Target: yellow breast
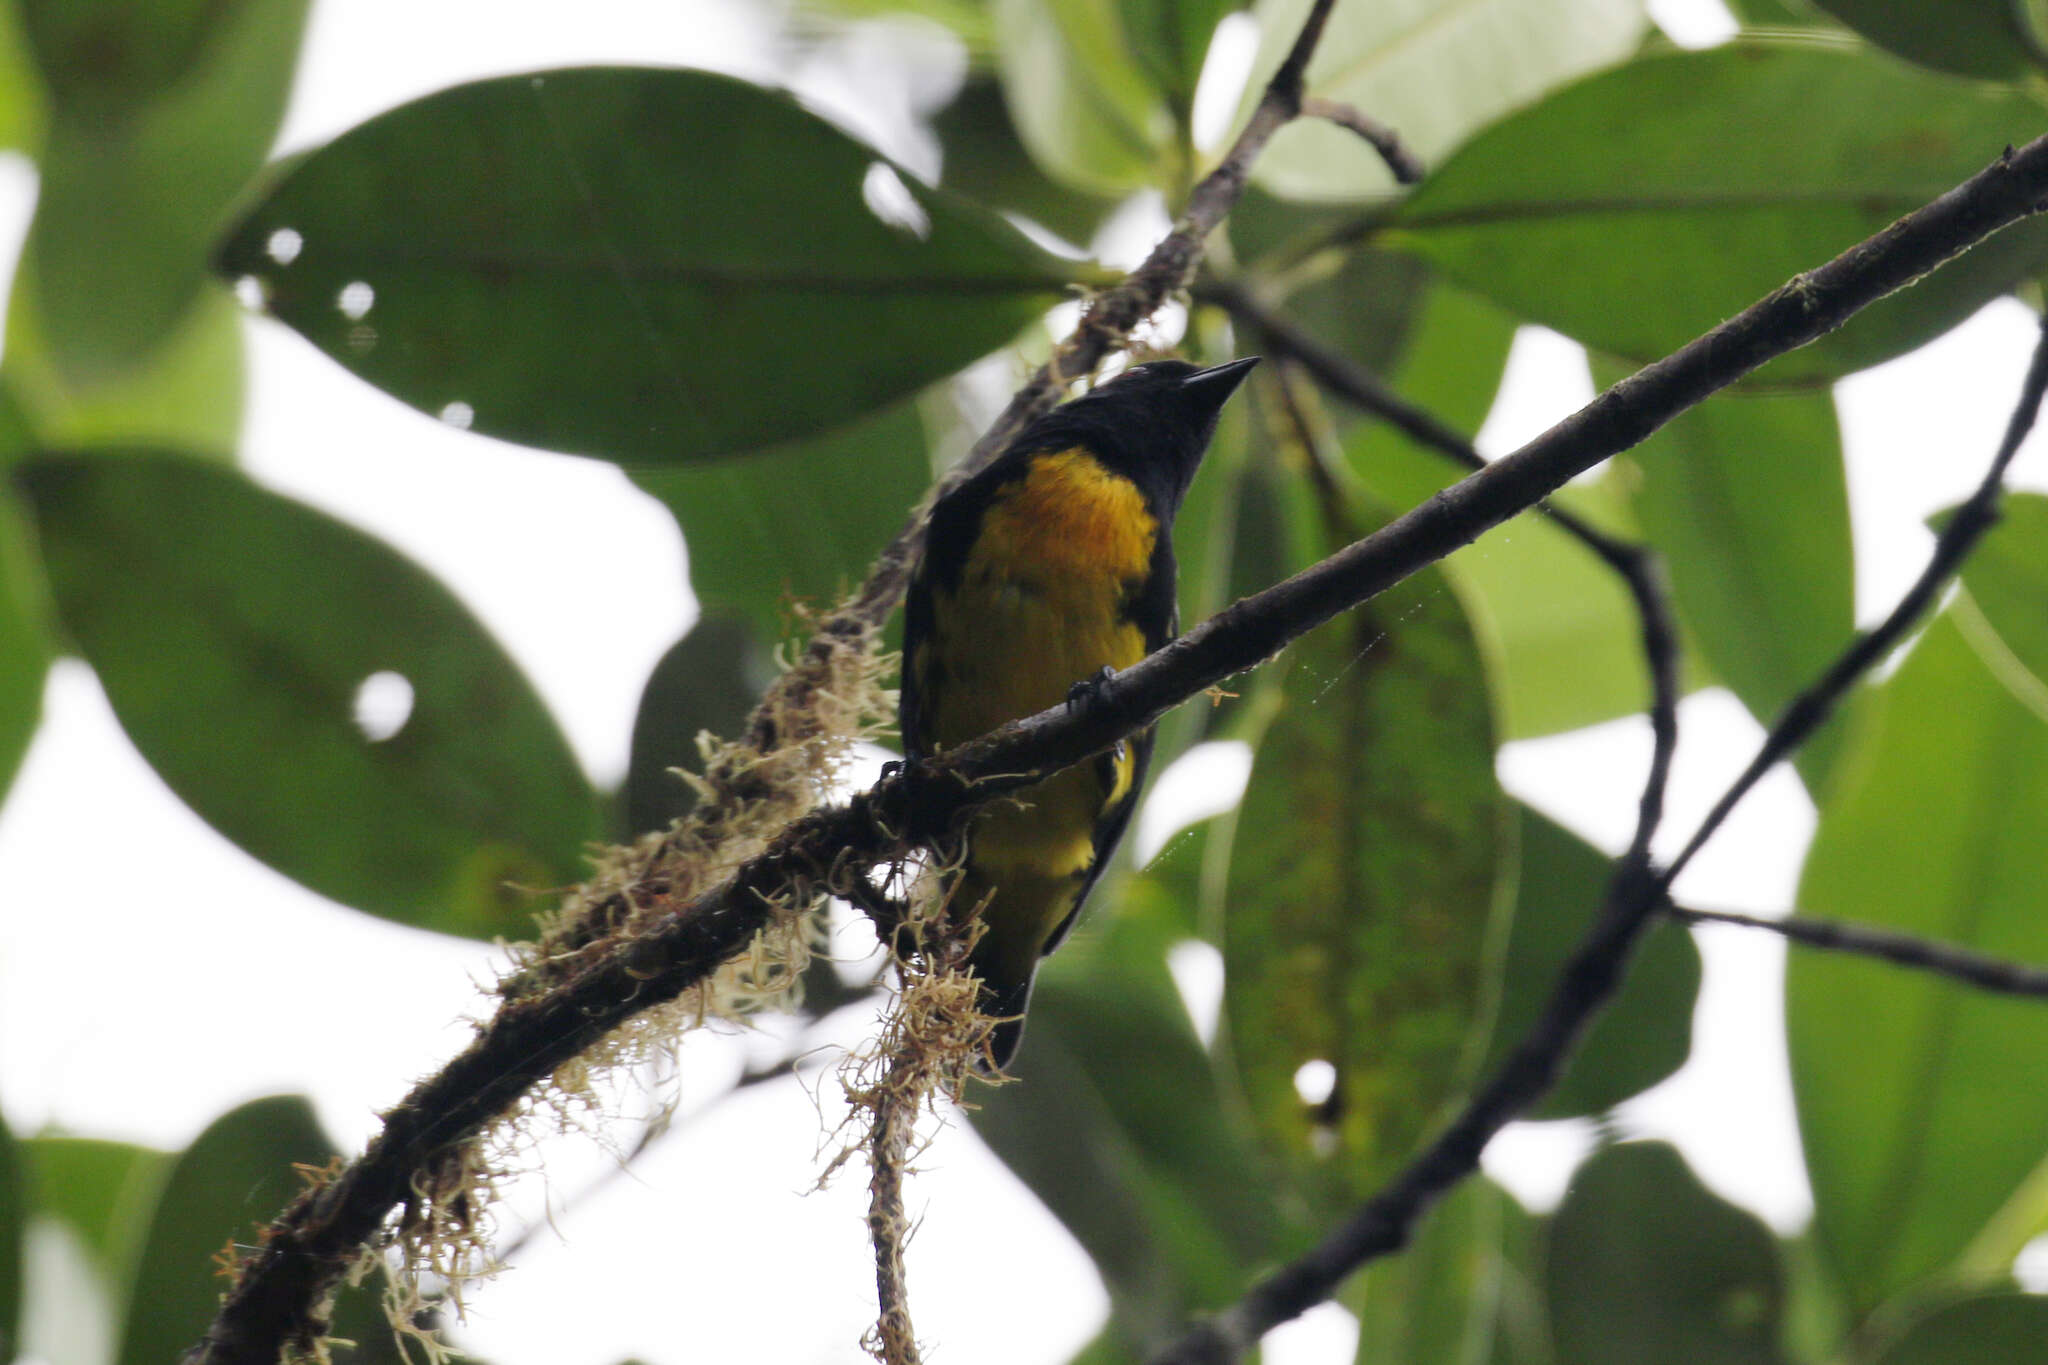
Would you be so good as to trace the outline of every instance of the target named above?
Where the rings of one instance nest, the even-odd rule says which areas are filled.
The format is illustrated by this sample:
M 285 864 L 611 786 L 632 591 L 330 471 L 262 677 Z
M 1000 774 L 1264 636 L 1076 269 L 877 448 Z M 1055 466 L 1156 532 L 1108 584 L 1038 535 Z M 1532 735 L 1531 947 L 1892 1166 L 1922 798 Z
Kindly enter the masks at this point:
M 1147 573 L 1159 529 L 1137 487 L 1084 452 L 1075 450 L 1036 457 L 1026 477 L 1009 485 L 992 501 L 953 591 L 935 590 L 935 616 L 943 627 L 931 646 L 948 682 L 934 714 L 932 740 L 942 748 L 979 736 L 1003 722 L 1039 712 L 1063 700 L 1074 683 L 1108 668 L 1124 669 L 1146 652 L 1142 631 L 1123 617 L 1126 587 Z

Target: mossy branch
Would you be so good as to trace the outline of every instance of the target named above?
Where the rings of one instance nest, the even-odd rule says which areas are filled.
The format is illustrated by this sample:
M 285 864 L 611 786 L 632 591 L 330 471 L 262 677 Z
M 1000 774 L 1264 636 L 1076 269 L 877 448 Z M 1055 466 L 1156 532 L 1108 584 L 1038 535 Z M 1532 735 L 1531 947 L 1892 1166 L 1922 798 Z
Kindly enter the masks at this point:
M 841 869 L 878 863 L 945 834 L 970 806 L 1100 751 L 1180 702 L 1266 659 L 1299 635 L 1460 547 L 1777 355 L 1805 344 L 2001 228 L 2038 211 L 2048 193 L 2048 137 L 2007 155 L 1972 179 L 1616 386 L 1536 440 L 1306 571 L 1237 604 L 1104 684 L 1097 704 L 1078 712 L 1059 706 L 907 770 L 847 804 L 796 820 L 717 886 L 688 898 L 658 898 L 645 909 L 646 932 L 577 964 L 563 981 L 536 995 L 510 998 L 462 1054 L 390 1112 L 370 1148 L 334 1182 L 301 1199 L 276 1220 L 203 1339 L 186 1358 L 197 1365 L 269 1365 L 318 1328 L 317 1304 L 442 1153 L 484 1128 L 585 1048 L 634 1016 L 697 985 Z M 812 651 L 868 644 L 900 589 L 872 580 L 847 613 L 826 622 Z M 1540 1080 L 1514 1107 L 1539 1097 L 1577 1029 L 1525 1045 Z M 1195 240 L 1187 258 L 1162 264 L 1147 277 L 1180 288 L 1201 248 Z M 1604 967 L 1617 974 L 1629 934 Z

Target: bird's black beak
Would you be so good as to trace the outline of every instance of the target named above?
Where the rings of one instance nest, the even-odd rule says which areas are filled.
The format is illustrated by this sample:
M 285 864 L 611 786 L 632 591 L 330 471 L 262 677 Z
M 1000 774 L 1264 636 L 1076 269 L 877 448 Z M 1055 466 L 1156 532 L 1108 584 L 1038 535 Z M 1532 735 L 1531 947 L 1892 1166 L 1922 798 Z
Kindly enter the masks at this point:
M 1214 413 L 1219 410 L 1261 358 L 1254 355 L 1198 371 L 1182 380 L 1179 389 L 1187 398 Z

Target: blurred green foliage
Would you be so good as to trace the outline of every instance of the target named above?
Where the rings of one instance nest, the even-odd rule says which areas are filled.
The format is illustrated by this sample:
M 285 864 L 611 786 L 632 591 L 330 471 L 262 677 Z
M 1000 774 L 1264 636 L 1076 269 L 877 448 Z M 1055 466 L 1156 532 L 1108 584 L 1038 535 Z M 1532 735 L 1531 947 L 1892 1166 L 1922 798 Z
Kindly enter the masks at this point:
M 707 72 L 596 67 L 506 76 L 432 93 L 266 168 L 305 25 L 300 0 L 0 0 L 0 147 L 34 160 L 41 192 L 9 300 L 0 397 L 0 749 L 2 786 L 34 733 L 48 661 L 72 653 L 94 668 L 135 745 L 192 808 L 258 859 L 361 912 L 473 937 L 520 934 L 529 905 L 504 887 L 573 881 L 584 842 L 654 829 L 684 810 L 697 734 L 733 732 L 801 614 L 854 583 L 973 427 L 968 366 L 1041 356 L 1046 308 L 1111 274 L 1074 254 L 1135 194 L 1178 205 L 1215 150 L 1197 143 L 1195 100 L 1227 4 L 1053 0 L 815 0 L 781 16 L 808 37 L 893 14 L 955 35 L 965 83 L 931 123 L 942 166 L 933 187 L 784 93 Z M 1601 901 L 1608 856 L 1501 792 L 1499 746 L 1641 712 L 1647 696 L 1632 604 L 1609 572 L 1553 524 L 1523 517 L 1296 646 L 1227 696 L 1166 721 L 1161 764 L 1200 737 L 1254 746 L 1249 792 L 1116 885 L 1043 977 L 1016 1084 L 983 1096 L 972 1123 L 1095 1259 L 1113 1315 L 1083 1360 L 1129 1361 L 1331 1227 L 1513 1049 Z M 2034 7 L 1944 0 L 1740 0 L 1737 18 L 1778 32 L 1684 53 L 1654 38 L 1638 0 L 1341 0 L 1308 84 L 1397 128 L 1433 169 L 1400 191 L 1357 138 L 1313 121 L 1280 136 L 1209 263 L 1457 431 L 1475 432 L 1493 404 L 1516 327 L 1541 322 L 1595 351 L 1603 380 L 1656 357 L 1969 174 L 2048 124 Z M 1606 1123 L 1560 1208 L 1538 1215 L 1484 1179 L 1457 1189 L 1406 1251 L 1347 1287 L 1364 1361 L 1514 1365 L 1650 1361 L 1957 1365 L 2042 1359 L 2043 1301 L 2010 1291 L 2014 1254 L 2048 1222 L 2048 1102 L 2024 1078 L 2048 1059 L 2048 1011 L 1863 962 L 1795 953 L 1785 989 L 1794 1087 L 1816 1207 L 1811 1235 L 1787 1241 L 1701 1184 L 1671 1147 L 1612 1141 L 1619 1108 L 1685 1064 L 1701 963 L 1687 935 L 1662 929 L 1539 1112 Z M 243 297 L 371 384 L 458 427 L 618 464 L 677 517 L 704 615 L 647 679 L 625 790 L 593 792 L 540 698 L 452 593 L 389 546 L 252 482 L 232 462 L 242 411 Z M 1937 622 L 1799 762 L 1821 813 L 1797 908 L 1880 922 L 2031 960 L 2048 960 L 2039 878 L 2048 784 L 2048 500 L 2018 497 Z M 1672 425 L 1560 502 L 1662 556 L 1689 648 L 1687 687 L 1722 683 L 1766 723 L 1850 633 L 1854 563 L 1833 380 L 1922 344 L 2048 265 L 2048 227 L 2020 225 Z M 218 1291 L 207 1258 L 266 1218 L 330 1149 L 302 1101 L 270 1099 L 228 1113 L 178 1155 L 72 1134 L 0 1137 L 0 1359 L 20 1353 L 24 1303 L 64 1292 L 61 1269 L 27 1254 L 39 1219 L 82 1245 L 122 1363 L 173 1359 Z M 1229 415 L 1181 521 L 1182 609 L 1192 621 L 1451 483 L 1453 465 L 1274 365 Z M 1266 1 L 1240 117 L 1292 38 L 1308 0 Z M 362 720 L 363 684 L 389 673 L 411 696 L 395 734 Z M 1224 315 L 1194 305 L 1184 349 L 1212 360 L 1240 347 Z M 395 1359 L 359 1294 L 341 1306 L 360 1361 Z M 1220 1003 L 1171 963 L 1222 962 Z

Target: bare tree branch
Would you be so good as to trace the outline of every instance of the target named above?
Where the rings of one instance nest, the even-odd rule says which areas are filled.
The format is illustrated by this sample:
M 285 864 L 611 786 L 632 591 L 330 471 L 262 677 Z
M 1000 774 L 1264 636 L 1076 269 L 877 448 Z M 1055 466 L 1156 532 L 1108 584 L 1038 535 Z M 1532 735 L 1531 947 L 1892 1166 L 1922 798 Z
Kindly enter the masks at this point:
M 1319 97 L 1308 97 L 1302 102 L 1301 111 L 1303 115 L 1329 121 L 1352 132 L 1368 143 L 1380 157 L 1398 183 L 1408 185 L 1418 184 L 1426 175 L 1426 167 L 1405 145 L 1394 130 L 1347 104 Z
M 1051 408 L 1074 379 L 1090 374 L 1110 354 L 1124 345 L 1132 329 L 1190 283 L 1203 257 L 1207 238 L 1242 198 L 1252 164 L 1277 131 L 1302 113 L 1304 71 L 1318 43 L 1335 0 L 1316 0 L 1294 44 L 1225 157 L 1195 187 L 1174 225 L 1129 277 L 1091 300 L 1074 332 L 1060 343 L 1054 354 L 1013 397 L 963 461 L 935 484 L 924 505 L 930 505 L 994 459 L 1032 419 Z M 920 511 L 886 547 L 857 596 L 836 614 L 869 629 L 880 628 L 900 599 L 922 543 L 925 519 Z
M 1859 635 L 1824 676 L 1789 703 L 1747 768 L 1727 790 L 1659 881 L 1665 891 L 1738 803 L 1772 766 L 1795 752 L 1830 715 L 1844 694 L 1915 626 L 1981 538 L 1996 524 L 2004 474 L 2036 420 L 2048 381 L 2048 318 L 2043 318 L 2041 338 L 1997 454 L 1981 483 L 1940 534 L 1928 565 L 1890 614 L 1876 627 Z
M 1318 341 L 1300 326 L 1256 297 L 1240 280 L 1204 278 L 1196 287 L 1196 297 L 1223 307 L 1238 323 L 1254 332 L 1264 348 L 1298 364 L 1323 387 L 1470 471 L 1482 470 L 1487 462 L 1470 441 L 1427 411 L 1403 399 L 1365 367 Z M 1653 683 L 1663 672 L 1676 672 L 1677 635 L 1658 559 L 1648 548 L 1607 534 L 1570 511 L 1543 500 L 1535 508 L 1619 574 L 1634 600 L 1642 630 L 1644 652 Z
M 1476 1169 L 1482 1149 L 1505 1124 L 1547 1092 L 1589 1023 L 1618 987 L 1630 952 L 1659 907 L 1666 905 L 1670 881 L 1768 767 L 1793 753 L 1830 713 L 1836 701 L 1910 629 L 1994 520 L 2003 474 L 2037 415 L 2048 381 L 2048 318 L 2044 320 L 2032 364 L 2001 445 L 1984 480 L 1942 533 L 1926 571 L 1878 627 L 1857 638 L 1820 680 L 1792 703 L 1751 765 L 1710 813 L 1671 868 L 1659 874 L 1648 861 L 1648 833 L 1654 826 L 1670 755 L 1670 737 L 1661 728 L 1635 840 L 1619 863 L 1600 915 L 1560 975 L 1542 1014 L 1505 1063 L 1442 1134 L 1427 1146 L 1398 1176 L 1307 1254 L 1258 1282 L 1237 1304 L 1194 1328 L 1154 1359 L 1153 1365 L 1225 1365 L 1238 1359 L 1269 1330 L 1330 1297 L 1345 1279 L 1369 1262 L 1400 1250 L 1429 1206 Z M 1802 280 L 1815 281 L 1857 254 L 1852 252 Z M 1891 234 L 1929 211 L 1924 209 L 1886 231 Z M 2045 138 L 2028 146 L 2031 153 L 2048 146 Z
M 1772 919 L 1725 911 L 1715 911 L 1666 905 L 1664 913 L 1686 924 L 1720 924 L 1763 930 L 1808 947 L 1868 957 L 1944 977 L 1988 992 L 2048 999 L 2048 968 L 2016 962 L 1961 946 L 1871 925 L 1796 915 Z
M 667 906 L 649 934 L 581 965 L 558 989 L 508 1002 L 460 1055 L 392 1110 L 366 1152 L 334 1181 L 283 1212 L 188 1361 L 201 1365 L 273 1365 L 288 1343 L 313 1330 L 313 1305 L 405 1196 L 413 1177 L 443 1149 L 477 1132 L 585 1047 L 640 1011 L 671 999 L 706 976 L 773 922 L 794 887 L 818 887 L 943 834 L 967 807 L 1100 751 L 1181 701 L 1269 657 L 1294 638 L 1461 546 L 1769 359 L 1806 343 L 1997 230 L 2035 212 L 2048 191 L 2048 137 L 2032 143 L 1817 270 L 1800 276 L 1728 322 L 1621 383 L 1539 438 L 1310 569 L 1235 605 L 1104 684 L 1094 706 L 1054 708 L 911 768 L 846 804 L 795 821 L 760 855 L 694 902 Z M 1548 1087 L 1568 1046 L 1613 987 L 1641 917 L 1609 912 L 1569 969 L 1558 996 L 1476 1113 L 1460 1124 L 1334 1248 L 1335 1282 L 1368 1256 L 1401 1244 L 1420 1209 L 1469 1170 L 1490 1134 Z M 1261 1296 L 1267 1323 L 1281 1321 L 1323 1297 L 1314 1266 Z M 1200 247 L 1194 242 L 1168 273 L 1178 288 Z M 1266 122 L 1284 123 L 1280 100 Z M 1646 897 L 1613 898 L 1624 908 Z

